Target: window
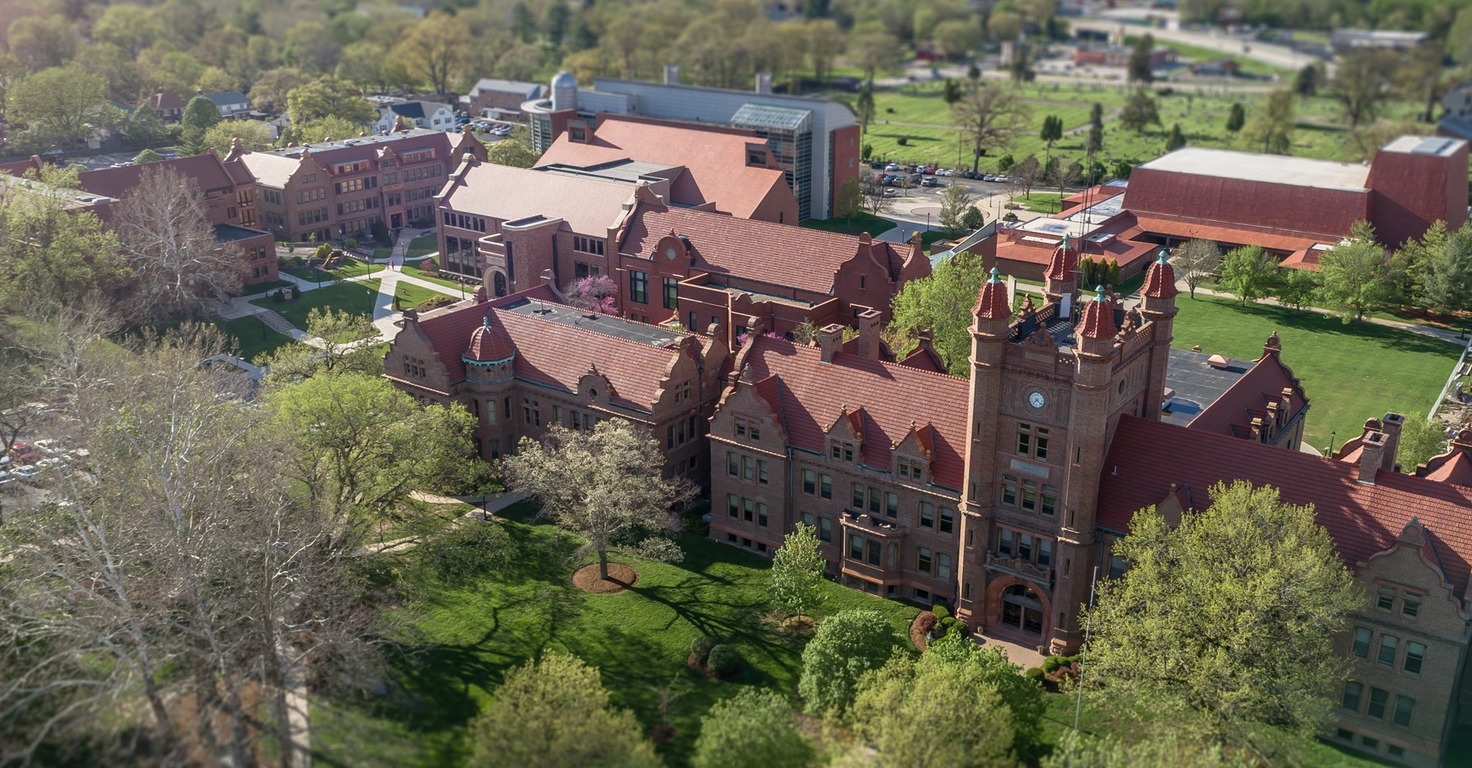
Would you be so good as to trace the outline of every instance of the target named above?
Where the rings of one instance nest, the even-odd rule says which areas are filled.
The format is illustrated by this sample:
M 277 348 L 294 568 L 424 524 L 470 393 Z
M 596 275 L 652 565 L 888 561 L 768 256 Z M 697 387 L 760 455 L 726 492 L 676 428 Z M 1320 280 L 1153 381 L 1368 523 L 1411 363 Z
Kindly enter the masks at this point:
M 1389 611 L 1393 609 L 1396 595 L 1396 590 L 1385 587 L 1380 587 L 1377 601 L 1377 608 L 1381 610 Z
M 1404 726 L 1409 726 L 1415 701 L 1408 697 L 1396 695 L 1396 704 L 1392 720 L 1395 725 Z
M 754 521 L 756 508 L 756 504 L 755 500 L 743 498 L 742 502 L 744 519 L 749 522 Z
M 1043 487 L 1041 495 L 1041 502 L 1040 511 L 1045 515 L 1052 516 L 1055 514 L 1057 501 L 1057 490 L 1049 487 Z
M 1403 663 L 1403 669 L 1407 672 L 1413 674 L 1419 674 L 1422 669 L 1426 647 L 1422 644 L 1417 642 L 1412 641 L 1407 643 L 1407 647 L 1405 659 Z
M 737 455 L 733 452 L 728 451 L 726 455 L 727 457 L 728 475 L 734 477 L 739 476 L 739 461 Z
M 524 419 L 524 424 L 540 427 L 541 423 L 539 405 L 537 401 L 526 398 L 523 399 Z
M 868 489 L 868 511 L 872 514 L 879 515 L 881 508 L 881 492 L 876 488 L 871 485 Z
M 1026 431 L 1019 431 L 1017 435 L 1016 453 L 1020 455 L 1030 455 L 1031 451 L 1031 445 L 1032 435 Z
M 755 468 L 753 459 L 748 456 L 742 456 L 740 461 L 742 466 L 742 479 L 749 482 L 755 480 Z
M 1019 559 L 1030 562 L 1032 558 L 1034 540 L 1033 536 L 1026 534 L 1019 534 L 1017 553 Z
M 999 539 L 998 552 L 1002 555 L 1011 556 L 1014 551 L 1014 531 L 1002 527 L 999 531 Z
M 941 578 L 949 578 L 951 573 L 951 557 L 947 554 L 939 554 L 937 557 L 937 568 L 936 575 Z
M 1036 560 L 1037 564 L 1045 567 L 1050 565 L 1051 561 L 1053 542 L 1045 539 L 1038 539 L 1038 552 Z
M 757 508 L 757 521 L 759 526 L 763 527 L 767 527 L 768 523 L 768 505 L 764 503 L 758 502 L 756 506 Z
M 1038 427 L 1036 433 L 1034 455 L 1037 459 L 1044 460 L 1048 458 L 1048 449 L 1049 439 L 1047 436 L 1049 431 L 1045 428 Z
M 826 518 L 819 518 L 819 535 L 820 541 L 827 542 L 831 542 L 832 538 L 832 521 Z
M 1393 757 L 1403 758 L 1405 754 L 1405 749 L 1402 747 L 1394 745 L 1387 745 L 1387 754 Z
M 1378 749 L 1379 743 L 1378 739 L 1365 735 L 1361 735 L 1361 744 L 1366 748 L 1372 750 Z
M 757 483 L 763 485 L 768 485 L 768 464 L 766 460 L 759 460 L 756 461 L 757 467 Z
M 817 477 L 815 472 L 811 470 L 803 470 L 803 479 L 802 492 L 806 495 L 815 495 L 817 488 Z
M 1398 646 L 1398 639 L 1394 636 L 1382 634 L 1376 661 L 1383 666 L 1394 666 L 1395 659 Z
M 854 444 L 850 442 L 835 440 L 830 440 L 830 457 L 836 460 L 841 460 L 847 462 L 854 462 Z
M 899 502 L 897 494 L 888 491 L 885 495 L 885 513 L 886 517 L 893 518 L 897 517 Z
M 1419 595 L 1413 595 L 1407 594 L 1402 601 L 1401 613 L 1405 616 L 1411 618 L 1415 618 L 1418 616 L 1420 604 Z
M 678 309 L 678 279 L 670 276 L 663 279 L 663 308 L 673 310 Z
M 605 254 L 605 243 L 603 240 L 581 236 L 573 236 L 573 249 L 578 252 L 601 256 Z
M 919 481 L 923 479 L 923 465 L 921 460 L 904 457 L 899 457 L 897 464 L 897 474 L 903 478 Z
M 1113 555 L 1110 560 L 1109 575 L 1109 579 L 1121 579 L 1127 568 L 1126 560 L 1121 556 L 1117 555 Z
M 1046 460 L 1048 456 L 1049 436 L 1050 429 L 1042 427 L 1035 427 L 1026 423 L 1019 423 L 1016 444 L 1016 451 L 1017 455 L 1032 456 L 1041 460 Z
M 1367 660 L 1369 651 L 1371 638 L 1371 630 L 1364 628 L 1356 628 L 1354 636 L 1353 649 L 1354 656 Z
M 851 484 L 851 508 L 858 510 L 863 510 L 866 496 L 865 492 L 865 488 L 862 484 L 856 483 Z
M 1037 494 L 1036 487 L 1030 482 L 1024 482 L 1021 499 L 1021 508 L 1026 511 L 1035 511 L 1037 508 Z
M 1352 741 L 1354 733 L 1346 729 L 1339 728 L 1336 733 L 1337 738 L 1348 741 Z
M 940 513 L 939 531 L 943 533 L 953 533 L 954 529 L 954 521 L 955 511 L 948 508 L 941 508 Z
M 917 549 L 917 570 L 926 573 L 932 573 L 932 550 L 921 547 Z
M 819 497 L 825 499 L 833 499 L 833 481 L 830 475 L 824 474 L 820 476 Z
M 1363 684 L 1359 682 L 1355 682 L 1351 681 L 1346 684 L 1341 706 L 1346 709 L 1357 712 L 1359 710 L 1363 689 Z
M 935 525 L 935 510 L 934 505 L 926 501 L 921 501 L 920 508 L 919 526 L 933 529 Z
M 646 273 L 637 271 L 630 271 L 630 297 L 632 302 L 643 304 L 648 304 L 647 289 L 647 277 Z
M 735 494 L 728 494 L 728 515 L 733 518 L 739 517 L 740 509 L 740 500 Z
M 1002 486 L 1002 504 L 1009 506 L 1016 506 L 1018 501 L 1018 480 L 1014 477 L 1004 475 Z
M 1378 688 L 1371 688 L 1369 704 L 1366 712 L 1367 716 L 1379 719 L 1384 719 L 1388 696 L 1388 692 Z

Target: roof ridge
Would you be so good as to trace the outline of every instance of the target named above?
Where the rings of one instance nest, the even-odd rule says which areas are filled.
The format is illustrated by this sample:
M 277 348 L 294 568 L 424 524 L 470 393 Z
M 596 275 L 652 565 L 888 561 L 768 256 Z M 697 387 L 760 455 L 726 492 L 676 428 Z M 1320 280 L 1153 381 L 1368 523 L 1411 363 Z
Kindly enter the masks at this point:
M 859 359 L 878 363 L 888 369 L 939 377 L 955 381 L 965 382 L 970 380 L 965 378 L 946 373 L 936 372 L 892 362 L 865 357 L 852 353 L 844 352 L 840 350 L 839 354 Z M 773 342 L 782 341 L 791 345 L 796 349 L 803 350 L 805 355 L 810 351 L 821 356 L 821 350 L 810 345 L 800 345 L 795 342 L 763 336 L 757 340 L 767 340 Z

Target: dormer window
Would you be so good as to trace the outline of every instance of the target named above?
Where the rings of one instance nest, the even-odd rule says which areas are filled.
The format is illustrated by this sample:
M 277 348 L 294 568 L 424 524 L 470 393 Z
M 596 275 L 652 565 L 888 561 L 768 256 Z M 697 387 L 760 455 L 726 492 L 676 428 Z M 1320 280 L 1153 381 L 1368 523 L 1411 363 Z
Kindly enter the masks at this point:
M 919 481 L 923 479 L 923 462 L 919 459 L 911 457 L 902 456 L 897 459 L 897 473 L 899 477 Z
M 736 417 L 734 418 L 736 436 L 747 438 L 753 441 L 760 441 L 760 432 L 759 423 L 755 420 L 742 417 Z
M 839 460 L 850 463 L 854 461 L 854 443 L 846 441 L 836 440 L 830 440 L 830 457 L 835 460 Z

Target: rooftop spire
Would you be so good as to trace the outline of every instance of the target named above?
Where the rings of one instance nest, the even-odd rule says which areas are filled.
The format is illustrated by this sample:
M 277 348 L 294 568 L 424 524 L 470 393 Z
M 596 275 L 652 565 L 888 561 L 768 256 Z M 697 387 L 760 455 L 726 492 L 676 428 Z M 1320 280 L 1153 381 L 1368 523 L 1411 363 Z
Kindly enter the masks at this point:
M 1114 321 L 1114 312 L 1113 303 L 1106 299 L 1104 287 L 1101 285 L 1096 287 L 1096 294 L 1094 300 L 1085 305 L 1077 328 L 1077 333 L 1081 338 L 1094 339 L 1106 339 L 1114 336 L 1118 330 Z
M 973 313 L 978 319 L 991 320 L 1006 320 L 1012 315 L 1006 285 L 1001 282 L 999 269 L 995 267 L 991 271 L 989 279 L 982 285 Z
M 1170 299 L 1178 294 L 1175 284 L 1174 270 L 1169 261 L 1169 252 L 1165 249 L 1161 249 L 1157 259 L 1147 270 L 1145 282 L 1142 288 L 1142 295 L 1147 298 L 1160 299 Z

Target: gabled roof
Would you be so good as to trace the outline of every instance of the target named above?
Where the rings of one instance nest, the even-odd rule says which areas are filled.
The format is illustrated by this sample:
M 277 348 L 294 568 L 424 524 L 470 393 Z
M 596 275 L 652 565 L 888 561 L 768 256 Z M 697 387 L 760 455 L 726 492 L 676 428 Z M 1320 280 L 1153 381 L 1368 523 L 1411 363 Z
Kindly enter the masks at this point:
M 782 422 L 790 445 L 822 453 L 826 448 L 825 427 L 830 426 L 846 406 L 850 414 L 862 415 L 863 464 L 888 469 L 892 449 L 909 435 L 912 423 L 917 427 L 932 425 L 932 475 L 938 484 L 958 491 L 964 481 L 964 444 L 967 434 L 967 406 L 970 387 L 965 380 L 897 364 L 886 363 L 843 352 L 836 353 L 831 363 L 822 363 L 820 350 L 765 336 L 755 339 L 745 362 L 758 391 Z
M 689 241 L 687 247 L 694 256 L 694 268 L 832 296 L 835 277 L 840 267 L 854 257 L 863 247 L 859 237 L 702 211 L 668 207 L 655 203 L 641 203 L 631 217 L 619 248 L 620 253 L 645 257 L 650 256 L 660 240 L 671 232 Z M 898 281 L 903 257 L 892 243 L 874 240 L 869 247 L 876 262 L 887 269 L 891 279 Z
M 154 110 L 160 112 L 168 110 L 182 110 L 186 105 L 185 101 L 176 94 L 169 92 L 158 92 L 149 97 L 144 100 L 145 104 Z
M 121 199 L 138 184 L 145 169 L 156 169 L 169 168 L 186 178 L 193 179 L 201 192 L 232 187 L 238 183 L 232 176 L 224 163 L 211 151 L 201 155 L 162 160 L 151 163 L 101 169 L 81 172 L 78 177 L 81 188 L 91 193 Z
M 1459 451 L 1423 476 L 1430 481 L 1449 483 L 1468 487 L 1472 487 L 1472 458 L 1464 451 Z
M 1458 596 L 1463 594 L 1472 565 L 1472 489 L 1388 471 L 1377 472 L 1374 486 L 1357 482 L 1359 464 L 1322 458 L 1203 430 L 1190 429 L 1126 415 L 1120 419 L 1101 473 L 1097 525 L 1110 530 L 1126 533 L 1134 512 L 1164 500 L 1172 483 L 1189 490 L 1191 499 L 1200 506 L 1208 503 L 1207 491 L 1212 484 L 1243 478 L 1279 489 L 1284 503 L 1314 504 L 1317 522 L 1330 533 L 1343 560 L 1353 566 L 1390 547 L 1410 520 L 1416 517 L 1428 529 L 1436 557 Z
M 292 177 L 301 166 L 301 157 L 288 157 L 273 153 L 255 152 L 246 152 L 240 156 L 240 162 L 244 164 L 261 185 L 274 188 L 284 188 Z
M 1275 352 L 1265 351 L 1258 361 L 1217 399 L 1196 416 L 1188 425 L 1189 429 L 1210 431 L 1250 439 L 1252 418 L 1265 416 L 1267 402 L 1278 402 L 1284 389 L 1292 389 L 1292 412 L 1284 417 L 1290 418 L 1307 404 L 1307 398 L 1298 380 Z
M 390 104 L 387 109 L 398 115 L 413 119 L 424 119 L 437 112 L 441 109 L 449 109 L 448 105 L 420 100 L 416 100 Z
M 688 126 L 650 121 L 625 119 L 614 115 L 605 115 L 586 143 L 572 142 L 567 132 L 560 135 L 537 162 L 538 167 L 557 164 L 583 168 L 626 159 L 683 167 L 688 171 L 675 179 L 671 193 L 675 202 L 682 205 L 713 204 L 715 210 L 748 219 L 775 189 L 791 194 L 781 169 L 747 166 L 747 144 L 765 144 L 763 140 L 742 132 L 721 128 Z
M 521 380 L 545 385 L 567 392 L 576 392 L 580 379 L 594 368 L 609 380 L 611 402 L 646 411 L 652 406 L 670 364 L 680 355 L 680 340 L 692 334 L 675 334 L 675 343 L 661 346 L 628 339 L 598 330 L 596 322 L 578 325 L 544 319 L 533 312 L 523 311 L 531 300 L 547 302 L 560 311 L 573 311 L 568 306 L 555 304 L 555 296 L 543 286 L 482 304 L 468 304 L 430 313 L 418 320 L 419 327 L 431 341 L 453 384 L 465 379 L 464 356 L 477 332 L 487 325 L 505 338 L 497 342 L 515 352 L 514 376 Z M 600 316 L 599 320 L 660 330 L 620 318 Z M 711 340 L 696 336 L 696 341 L 708 348 Z
M 535 98 L 542 88 L 540 84 L 522 81 L 516 81 L 492 78 L 479 79 L 472 89 L 472 93 L 487 91 L 513 93 L 521 95 L 528 99 Z
M 602 237 L 616 223 L 624 205 L 633 196 L 635 188 L 630 184 L 481 162 L 474 164 L 458 177 L 451 177 L 444 199 L 455 211 L 505 221 L 515 221 L 539 215 L 548 219 L 563 218 L 573 232 Z
M 250 100 L 247 96 L 239 91 L 233 90 L 207 94 L 201 94 L 213 103 L 218 107 L 223 107 L 241 104 L 249 104 Z

